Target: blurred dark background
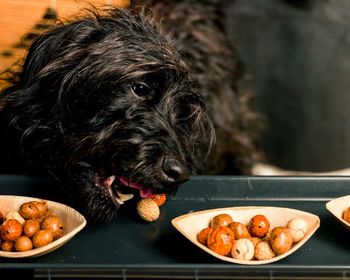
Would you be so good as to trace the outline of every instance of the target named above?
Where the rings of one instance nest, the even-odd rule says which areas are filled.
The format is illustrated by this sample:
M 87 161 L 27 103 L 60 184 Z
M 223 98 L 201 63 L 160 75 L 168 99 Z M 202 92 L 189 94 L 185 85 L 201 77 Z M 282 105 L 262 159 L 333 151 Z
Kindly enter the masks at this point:
M 350 114 L 349 110 L 350 96 L 350 0 L 236 0 L 228 2 L 228 25 L 239 55 L 245 67 L 245 75 L 241 86 L 255 92 L 257 96 L 257 109 L 265 115 L 267 126 L 263 141 L 263 146 L 269 162 L 282 168 L 295 170 L 320 171 L 340 169 L 350 166 Z

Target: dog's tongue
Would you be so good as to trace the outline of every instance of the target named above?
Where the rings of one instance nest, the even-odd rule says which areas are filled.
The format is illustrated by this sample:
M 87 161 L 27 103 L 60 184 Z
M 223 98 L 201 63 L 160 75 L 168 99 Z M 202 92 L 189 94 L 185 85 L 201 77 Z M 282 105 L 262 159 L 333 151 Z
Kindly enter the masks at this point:
M 135 182 L 133 182 L 129 180 L 125 177 L 119 177 L 120 182 L 124 185 L 134 189 L 138 189 L 140 193 L 140 196 L 143 198 L 149 197 L 153 195 L 153 193 L 148 189 L 143 189 L 141 185 Z

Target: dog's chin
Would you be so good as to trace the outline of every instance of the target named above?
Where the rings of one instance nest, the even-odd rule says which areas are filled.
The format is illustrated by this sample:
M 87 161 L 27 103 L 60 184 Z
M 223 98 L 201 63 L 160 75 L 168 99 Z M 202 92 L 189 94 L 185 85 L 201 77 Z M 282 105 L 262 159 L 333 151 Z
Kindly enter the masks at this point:
M 105 176 L 95 175 L 95 186 L 104 189 L 111 199 L 116 208 L 119 208 L 126 202 L 137 196 L 143 198 L 148 198 L 153 196 L 159 193 L 174 193 L 178 188 L 177 183 L 172 186 L 166 191 L 161 190 L 160 188 L 154 187 L 148 187 L 144 186 L 139 183 L 131 181 L 127 177 L 114 175 L 103 177 Z

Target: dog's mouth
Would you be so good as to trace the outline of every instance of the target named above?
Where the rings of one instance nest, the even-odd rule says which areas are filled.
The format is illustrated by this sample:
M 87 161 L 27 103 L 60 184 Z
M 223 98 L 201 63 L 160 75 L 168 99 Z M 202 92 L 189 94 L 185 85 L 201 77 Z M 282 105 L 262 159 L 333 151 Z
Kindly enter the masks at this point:
M 151 189 L 145 188 L 140 184 L 132 181 L 125 177 L 112 175 L 113 176 L 104 177 L 97 174 L 95 176 L 95 186 L 99 187 L 104 188 L 110 197 L 115 206 L 118 208 L 127 201 L 133 198 L 136 192 L 143 198 L 152 196 L 154 194 Z

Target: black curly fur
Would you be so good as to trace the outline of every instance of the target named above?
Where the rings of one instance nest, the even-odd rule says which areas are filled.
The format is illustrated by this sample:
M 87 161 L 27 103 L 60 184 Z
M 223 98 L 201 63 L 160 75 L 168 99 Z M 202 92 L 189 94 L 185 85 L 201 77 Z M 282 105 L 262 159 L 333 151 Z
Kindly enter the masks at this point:
M 127 11 L 115 9 L 104 15 L 97 14 L 59 26 L 35 40 L 31 46 L 23 67 L 16 82 L 1 94 L 0 128 L 3 132 L 0 142 L 1 171 L 39 174 L 48 173 L 58 181 L 67 195 L 72 197 L 72 204 L 82 212 L 92 224 L 108 222 L 115 216 L 117 209 L 103 183 L 111 175 L 118 176 L 113 185 L 113 192 L 123 189 L 122 178 L 127 178 L 129 183 L 142 185 L 143 190 L 155 193 L 170 193 L 175 191 L 179 185 L 202 168 L 202 163 L 214 137 L 211 123 L 205 111 L 205 101 L 196 91 L 189 69 L 169 40 L 142 14 L 133 15 Z

